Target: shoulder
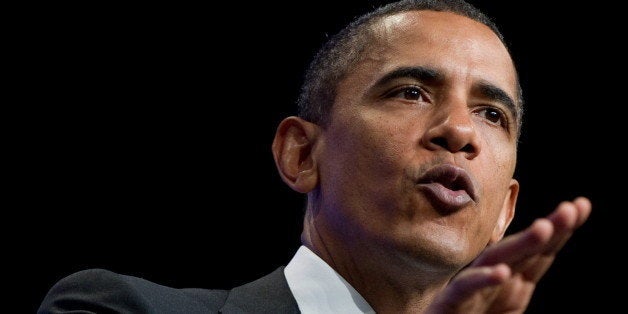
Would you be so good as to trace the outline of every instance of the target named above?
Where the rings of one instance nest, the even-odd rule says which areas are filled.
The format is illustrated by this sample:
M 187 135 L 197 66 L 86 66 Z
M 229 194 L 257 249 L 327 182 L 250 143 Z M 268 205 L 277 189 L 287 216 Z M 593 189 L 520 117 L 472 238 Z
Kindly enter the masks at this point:
M 160 285 L 141 278 L 117 274 L 103 269 L 91 269 L 72 274 L 56 283 L 50 290 L 44 299 L 37 313 L 59 313 L 67 311 L 81 311 L 81 313 L 98 313 L 105 312 L 128 313 L 200 313 L 217 312 L 223 305 L 228 295 L 228 291 L 222 290 L 190 289 L 176 289 Z
M 259 279 L 241 286 L 234 288 L 230 292 L 223 308 L 221 308 L 222 313 L 300 313 L 298 306 L 285 277 L 284 271 L 284 267 L 280 267 L 270 274 Z

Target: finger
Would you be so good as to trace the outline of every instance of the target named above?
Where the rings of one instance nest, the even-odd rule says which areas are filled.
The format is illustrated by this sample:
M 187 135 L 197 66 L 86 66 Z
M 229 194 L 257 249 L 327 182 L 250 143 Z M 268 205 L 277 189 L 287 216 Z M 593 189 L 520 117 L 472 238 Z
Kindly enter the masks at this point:
M 511 274 L 510 268 L 504 264 L 485 267 L 469 267 L 461 272 L 451 281 L 443 292 L 433 304 L 439 306 L 450 309 L 460 307 L 465 301 L 481 290 L 485 288 L 498 285 L 504 283 L 510 278 Z
M 557 254 L 551 254 L 547 255 L 543 254 L 539 254 L 521 262 L 520 264 L 513 267 L 513 271 L 520 273 L 525 280 L 532 283 L 537 283 L 547 271 L 553 263 Z
M 503 283 L 510 277 L 511 273 L 510 268 L 505 264 L 497 264 L 497 265 L 486 267 L 473 267 L 466 269 L 459 274 L 449 285 L 451 289 L 452 297 L 456 296 L 465 298 L 481 289 Z
M 552 264 L 557 254 L 560 250 L 571 237 L 574 231 L 586 221 L 591 211 L 591 204 L 588 199 L 581 197 L 571 202 L 562 202 L 553 213 L 547 217 L 553 224 L 554 228 L 554 232 L 543 253 L 537 257 L 529 259 L 516 266 L 512 266 L 513 271 L 521 271 L 524 277 L 533 282 L 538 282 Z
M 557 206 L 556 210 L 546 217 L 554 224 L 555 232 L 560 232 L 564 230 L 577 228 L 576 227 L 578 220 L 579 213 L 575 203 L 571 202 L 563 201 Z
M 579 227 L 584 224 L 590 215 L 592 209 L 592 205 L 589 199 L 584 197 L 579 197 L 574 200 L 574 204 L 575 204 L 578 210 L 578 216 L 577 227 Z
M 492 265 L 501 262 L 508 263 L 512 268 L 518 264 L 530 265 L 529 261 L 523 261 L 523 259 L 538 253 L 542 253 L 548 255 L 554 254 L 559 251 L 570 237 L 574 230 L 583 224 L 587 219 L 590 214 L 591 208 L 591 202 L 586 198 L 580 197 L 571 202 L 564 202 L 559 205 L 556 210 L 545 219 L 540 219 L 527 229 L 514 235 L 507 237 L 499 243 L 488 248 L 472 265 Z M 549 221 L 552 225 L 550 229 L 542 226 L 545 222 L 543 221 Z
M 548 216 L 548 219 L 554 224 L 554 234 L 545 251 L 544 254 L 554 254 L 560 250 L 571 236 L 574 231 L 586 221 L 591 211 L 591 204 L 589 200 L 583 197 L 579 197 L 572 202 L 562 202 L 553 213 Z
M 568 228 L 575 229 L 581 226 L 589 217 L 591 210 L 591 203 L 586 197 L 578 197 L 572 202 L 564 202 L 560 203 L 556 210 L 546 218 L 551 220 L 560 229 Z
M 571 236 L 577 225 L 579 218 L 579 211 L 575 204 L 571 202 L 561 202 L 557 207 L 557 209 L 546 218 L 551 221 L 554 227 L 554 231 L 550 240 L 547 244 L 543 254 L 547 255 L 554 254 L 559 251 Z
M 544 251 L 553 234 L 553 224 L 549 219 L 541 218 L 535 221 L 530 227 L 518 233 L 508 236 L 501 241 L 488 247 L 472 264 L 474 266 L 486 266 L 495 265 L 499 263 L 505 263 L 512 266 L 531 256 L 538 254 Z

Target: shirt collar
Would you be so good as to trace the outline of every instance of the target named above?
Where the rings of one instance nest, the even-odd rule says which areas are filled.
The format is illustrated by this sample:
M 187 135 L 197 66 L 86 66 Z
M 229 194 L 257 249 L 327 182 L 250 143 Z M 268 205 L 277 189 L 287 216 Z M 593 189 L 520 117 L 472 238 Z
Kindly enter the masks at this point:
M 316 313 L 365 313 L 374 314 L 375 312 L 362 296 L 343 278 L 322 259 L 305 246 L 301 246 L 296 253 L 290 262 L 285 268 L 284 273 L 291 291 L 296 301 L 301 312 L 305 314 Z

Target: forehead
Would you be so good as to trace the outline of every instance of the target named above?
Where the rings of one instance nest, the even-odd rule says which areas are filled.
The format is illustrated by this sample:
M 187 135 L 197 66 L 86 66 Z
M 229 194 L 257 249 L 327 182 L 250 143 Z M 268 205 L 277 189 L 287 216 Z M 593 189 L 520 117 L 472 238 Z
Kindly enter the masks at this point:
M 348 77 L 355 76 L 372 79 L 400 67 L 425 66 L 436 69 L 450 77 L 463 78 L 470 82 L 480 80 L 490 82 L 508 92 L 512 98 L 516 100 L 516 72 L 508 51 L 496 34 L 487 26 L 474 20 L 449 12 L 423 11 L 409 11 L 381 18 L 372 25 L 372 37 L 365 58 L 347 72 Z

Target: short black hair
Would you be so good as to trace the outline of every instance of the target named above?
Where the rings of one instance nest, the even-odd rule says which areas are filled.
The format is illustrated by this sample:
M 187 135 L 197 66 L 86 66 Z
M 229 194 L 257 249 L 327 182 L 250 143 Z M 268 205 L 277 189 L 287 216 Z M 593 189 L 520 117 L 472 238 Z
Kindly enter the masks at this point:
M 299 116 L 304 119 L 323 126 L 328 122 L 332 106 L 335 100 L 337 84 L 342 80 L 347 73 L 348 69 L 360 61 L 365 51 L 370 48 L 371 42 L 370 38 L 371 26 L 383 18 L 389 16 L 404 12 L 422 10 L 450 12 L 475 20 L 489 27 L 508 49 L 503 36 L 495 24 L 483 13 L 472 5 L 462 0 L 404 0 L 397 2 L 391 3 L 356 19 L 325 43 L 315 56 L 306 72 L 300 95 L 298 100 Z M 523 110 L 523 100 L 521 88 L 517 77 L 517 111 L 518 130 L 520 130 Z

